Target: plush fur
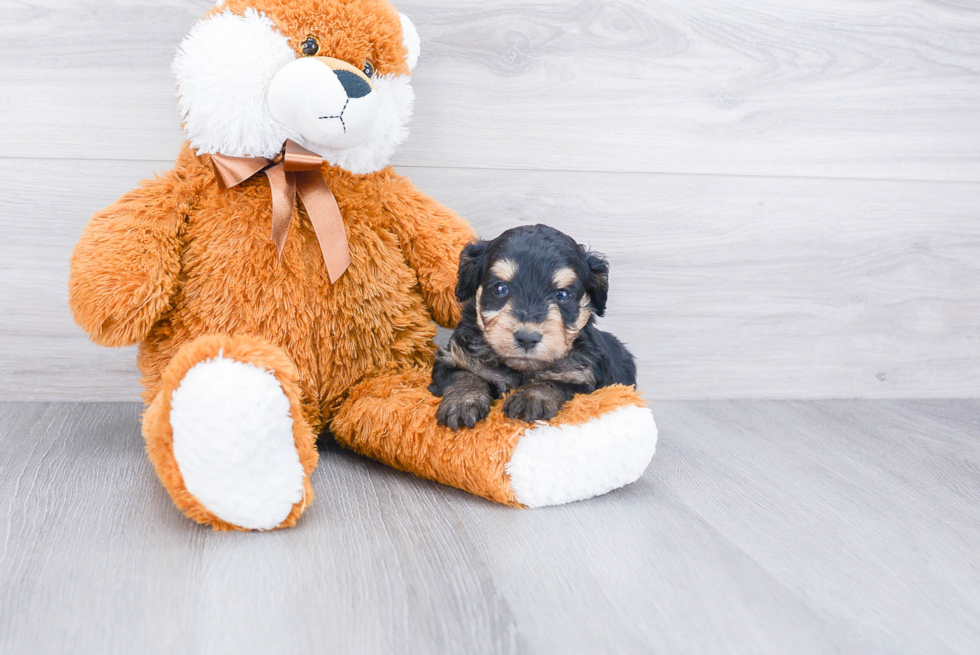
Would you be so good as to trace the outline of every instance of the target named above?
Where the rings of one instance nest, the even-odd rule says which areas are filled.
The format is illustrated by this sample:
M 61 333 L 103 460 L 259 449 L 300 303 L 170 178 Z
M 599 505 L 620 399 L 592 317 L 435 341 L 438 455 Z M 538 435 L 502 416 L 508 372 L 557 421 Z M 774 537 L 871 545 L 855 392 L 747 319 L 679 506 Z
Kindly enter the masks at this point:
M 274 158 L 286 139 L 291 139 L 324 157 L 329 162 L 357 175 L 384 169 L 397 148 L 407 137 L 415 97 L 408 74 L 418 60 L 420 49 L 418 35 L 408 16 L 397 13 L 386 0 L 361 0 L 355 3 L 278 0 L 255 1 L 227 0 L 196 25 L 181 44 L 172 67 L 178 86 L 179 107 L 190 145 L 197 153 Z M 353 100 L 377 106 L 367 142 L 336 147 L 312 140 L 297 126 L 276 119 L 270 109 L 272 98 L 266 97 L 278 74 L 302 56 L 303 43 L 312 37 L 319 45 L 319 55 L 340 59 L 360 69 L 368 61 L 375 70 L 371 99 Z M 302 90 L 308 93 L 324 85 L 312 77 Z M 290 97 L 283 102 L 295 105 L 299 99 Z M 355 107 L 346 111 L 356 116 Z
M 297 58 L 287 38 L 279 32 L 270 18 L 253 9 L 246 9 L 241 16 L 226 10 L 196 24 L 180 46 L 171 68 L 178 83 L 178 101 L 185 132 L 191 145 L 197 152 L 209 154 L 221 153 L 232 156 L 274 157 L 289 136 L 287 128 L 272 119 L 266 106 L 266 91 L 273 78 L 282 66 Z
M 627 405 L 604 413 L 584 424 L 556 421 L 551 425 L 539 425 L 525 432 L 510 457 L 506 470 L 515 495 L 523 505 L 533 508 L 561 504 L 606 493 L 636 481 L 643 473 L 655 452 L 657 441 L 657 429 L 652 413 L 641 406 Z M 601 395 L 617 387 L 607 387 L 592 395 Z M 577 396 L 569 405 L 575 404 L 579 398 L 589 398 L 593 396 Z
M 539 225 L 510 229 L 493 240 L 470 244 L 461 255 L 457 299 L 465 303 L 462 316 L 447 346 L 437 353 L 430 390 L 442 398 L 438 414 L 439 424 L 455 429 L 473 426 L 488 415 L 492 401 L 511 391 L 503 407 L 506 416 L 529 422 L 552 419 L 572 396 L 615 384 L 636 385 L 636 367 L 632 356 L 619 340 L 595 327 L 595 317 L 604 314 L 608 291 L 608 264 L 602 255 L 591 252 L 554 228 Z
M 188 36 L 174 64 L 187 138 L 172 170 L 146 182 L 91 218 L 72 256 L 68 298 L 75 319 L 97 343 L 108 346 L 139 345 L 138 361 L 148 407 L 142 426 L 149 457 L 175 504 L 194 520 L 221 530 L 293 526 L 314 496 L 308 477 L 316 464 L 315 436 L 329 427 L 339 443 L 397 467 L 510 505 L 522 504 L 510 487 L 505 467 L 526 426 L 493 412 L 478 437 L 451 441 L 452 432 L 436 425 L 436 400 L 426 389 L 435 350 L 433 322 L 452 328 L 461 314 L 455 295 L 458 255 L 475 236 L 467 223 L 385 166 L 392 150 L 404 136 L 410 109 L 409 73 L 418 55 L 418 35 L 387 0 L 229 0 L 214 8 Z M 217 187 L 210 155 L 273 155 L 287 136 L 315 149 L 327 159 L 320 171 L 335 195 L 350 244 L 351 266 L 331 284 L 310 219 L 298 200 L 281 257 L 270 237 L 272 214 L 269 181 L 261 174 L 225 191 Z M 277 77 L 302 86 L 305 73 L 295 67 L 309 38 L 317 39 L 318 54 L 302 67 L 331 83 L 310 93 L 350 93 L 329 76 L 342 69 L 361 80 L 354 85 L 378 94 L 372 130 L 356 145 L 349 134 L 316 129 L 302 133 L 270 116 L 269 94 Z M 582 424 L 618 408 L 643 404 L 634 389 L 611 387 L 569 401 L 555 421 Z M 234 505 L 250 470 L 259 476 L 281 476 L 283 483 L 257 484 L 270 498 L 245 497 L 244 514 Z M 191 391 L 202 381 L 223 387 L 208 391 L 214 414 L 229 419 L 207 422 L 197 394 L 181 395 L 185 379 Z M 270 444 L 241 420 L 243 415 L 268 424 Z M 253 415 L 233 392 L 237 389 L 262 411 Z M 302 466 L 301 494 L 294 480 L 293 456 Z M 193 461 L 190 485 L 182 474 L 180 460 Z M 276 92 L 298 98 L 296 85 Z M 277 526 L 270 525 L 291 503 L 291 509 Z M 283 117 L 300 125 L 309 115 Z M 215 366 L 226 359 L 243 365 Z M 283 464 L 269 469 L 267 457 Z M 284 436 L 291 424 L 292 447 Z M 237 443 L 242 450 L 223 457 Z
M 289 398 L 272 372 L 251 362 L 239 361 L 220 355 L 195 364 L 183 377 L 171 396 L 170 422 L 173 436 L 173 454 L 187 489 L 209 510 L 226 522 L 247 528 L 262 530 L 276 528 L 290 514 L 293 507 L 304 500 L 304 472 L 295 443 Z
M 316 436 L 309 422 L 302 419 L 302 392 L 299 385 L 299 373 L 287 355 L 279 348 L 262 339 L 254 337 L 201 336 L 184 344 L 162 372 L 160 383 L 162 389 L 154 397 L 143 418 L 143 434 L 148 455 L 161 481 L 176 505 L 190 518 L 219 530 L 246 530 L 252 527 L 226 521 L 195 496 L 188 489 L 174 452 L 174 428 L 171 421 L 173 396 L 190 371 L 200 364 L 222 358 L 251 365 L 272 373 L 279 384 L 279 392 L 288 398 L 295 452 L 303 469 L 302 495 L 278 527 L 293 526 L 315 496 L 308 478 L 319 461 L 315 443 Z
M 428 392 L 429 370 L 415 370 L 369 379 L 350 389 L 350 402 L 341 407 L 331 424 L 342 444 L 395 468 L 462 489 L 496 502 L 516 507 L 556 504 L 537 500 L 558 497 L 562 503 L 592 497 L 636 480 L 650 462 L 657 437 L 651 414 L 634 388 L 617 384 L 576 396 L 563 406 L 550 425 L 557 427 L 578 426 L 583 441 L 596 440 L 604 445 L 597 448 L 568 448 L 568 444 L 550 442 L 553 448 L 531 447 L 528 457 L 518 462 L 519 481 L 525 484 L 515 490 L 508 469 L 516 450 L 534 427 L 503 415 L 502 401 L 495 401 L 489 416 L 474 429 L 457 431 L 435 424 L 440 399 Z M 595 425 L 604 417 L 624 407 L 637 410 L 648 417 L 625 430 L 619 425 Z M 592 452 L 587 464 L 593 475 L 579 476 L 580 466 L 570 470 L 566 463 L 584 452 Z M 620 448 L 625 439 L 645 445 L 642 450 Z M 539 485 L 526 483 L 528 470 L 540 479 Z

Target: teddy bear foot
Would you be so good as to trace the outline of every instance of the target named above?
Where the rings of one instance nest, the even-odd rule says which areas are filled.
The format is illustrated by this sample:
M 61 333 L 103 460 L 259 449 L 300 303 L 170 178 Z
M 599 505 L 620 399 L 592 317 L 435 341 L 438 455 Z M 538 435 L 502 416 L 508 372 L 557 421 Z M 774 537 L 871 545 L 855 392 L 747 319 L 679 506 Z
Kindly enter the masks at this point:
M 294 504 L 302 501 L 304 473 L 293 440 L 289 402 L 275 377 L 255 365 L 220 357 L 194 365 L 172 394 L 171 421 L 173 432 L 173 454 L 187 488 L 207 509 L 226 522 L 245 528 L 262 530 L 276 527 L 286 519 Z
M 165 385 L 143 420 L 149 453 L 160 477 L 174 501 L 189 517 L 219 529 L 267 530 L 292 525 L 313 498 L 308 478 L 317 457 L 311 431 L 298 408 L 298 392 L 289 376 L 290 367 L 280 359 L 286 356 L 273 346 L 244 339 L 213 337 L 186 345 L 172 361 L 164 380 Z
M 346 403 L 340 408 L 331 425 L 334 436 L 343 445 L 394 467 L 510 506 L 531 508 L 568 503 L 597 496 L 639 480 L 654 455 L 658 435 L 653 415 L 634 388 L 617 385 L 600 389 L 590 394 L 578 395 L 564 405 L 553 421 L 530 423 L 507 417 L 502 410 L 504 401 L 495 401 L 488 416 L 470 429 L 452 430 L 437 424 L 438 400 L 428 390 L 428 371 L 410 370 L 368 379 L 352 389 Z
M 657 441 L 657 429 L 652 412 L 647 408 L 635 405 L 626 405 L 581 424 L 541 424 L 525 431 L 517 443 L 505 468 L 516 500 L 526 507 L 533 508 L 563 504 L 601 495 L 636 481 L 642 475 L 654 454 Z

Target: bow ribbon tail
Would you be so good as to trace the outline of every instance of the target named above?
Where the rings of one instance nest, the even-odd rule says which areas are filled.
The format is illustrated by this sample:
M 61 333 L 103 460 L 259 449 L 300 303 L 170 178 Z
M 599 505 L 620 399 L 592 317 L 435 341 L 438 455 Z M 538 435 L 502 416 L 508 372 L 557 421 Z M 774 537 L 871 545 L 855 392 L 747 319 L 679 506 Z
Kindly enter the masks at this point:
M 281 158 L 277 157 L 278 162 L 265 158 L 237 157 L 214 154 L 210 157 L 218 187 L 223 190 L 230 189 L 262 171 L 268 177 L 272 202 L 272 239 L 281 258 L 298 194 L 303 202 L 315 231 L 331 283 L 335 283 L 351 264 L 349 246 L 341 212 L 332 191 L 320 171 L 323 159 L 318 155 L 287 139 L 284 145 Z
M 271 236 L 280 257 L 283 251 L 291 222 L 295 203 L 296 187 L 296 181 L 292 173 L 287 173 L 284 163 L 280 162 L 264 171 L 269 180 L 272 199 L 272 223 Z
M 331 282 L 335 283 L 351 264 L 349 246 L 341 212 L 335 197 L 326 181 L 318 171 L 308 170 L 289 174 L 294 177 L 296 190 L 303 202 L 315 231 Z

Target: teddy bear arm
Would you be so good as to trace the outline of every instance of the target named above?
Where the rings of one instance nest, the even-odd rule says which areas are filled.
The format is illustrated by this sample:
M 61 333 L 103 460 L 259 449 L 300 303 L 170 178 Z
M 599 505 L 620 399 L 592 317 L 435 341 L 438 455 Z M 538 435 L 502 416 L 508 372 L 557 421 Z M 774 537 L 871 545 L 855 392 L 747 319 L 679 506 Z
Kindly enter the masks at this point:
M 418 190 L 408 180 L 401 178 L 389 190 L 386 203 L 393 224 L 401 240 L 403 252 L 409 264 L 416 272 L 427 304 L 436 323 L 444 327 L 454 328 L 460 317 L 460 308 L 455 295 L 459 257 L 464 247 L 475 239 L 475 233 L 470 225 L 456 213 Z
M 76 322 L 100 345 L 115 347 L 137 344 L 148 334 L 152 326 L 169 306 L 180 268 L 181 234 L 193 194 L 179 176 L 172 173 L 143 182 L 139 188 L 129 192 L 112 205 L 95 214 L 86 227 L 72 254 L 69 281 L 69 304 Z

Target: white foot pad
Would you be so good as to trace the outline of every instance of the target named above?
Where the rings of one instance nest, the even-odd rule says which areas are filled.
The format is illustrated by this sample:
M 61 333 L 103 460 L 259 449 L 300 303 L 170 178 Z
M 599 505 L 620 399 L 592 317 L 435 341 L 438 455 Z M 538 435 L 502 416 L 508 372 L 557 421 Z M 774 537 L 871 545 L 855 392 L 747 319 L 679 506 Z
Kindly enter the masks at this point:
M 626 406 L 580 425 L 542 426 L 527 430 L 518 443 L 506 468 L 517 501 L 530 508 L 562 504 L 597 496 L 636 481 L 642 474 L 654 455 L 658 434 L 652 412 L 646 408 Z
M 170 420 L 173 431 L 173 453 L 188 491 L 220 519 L 244 528 L 259 530 L 275 528 L 287 518 L 294 504 L 302 500 L 304 473 L 294 441 L 289 401 L 273 374 L 259 367 L 219 356 L 196 365 L 188 372 L 172 395 Z

